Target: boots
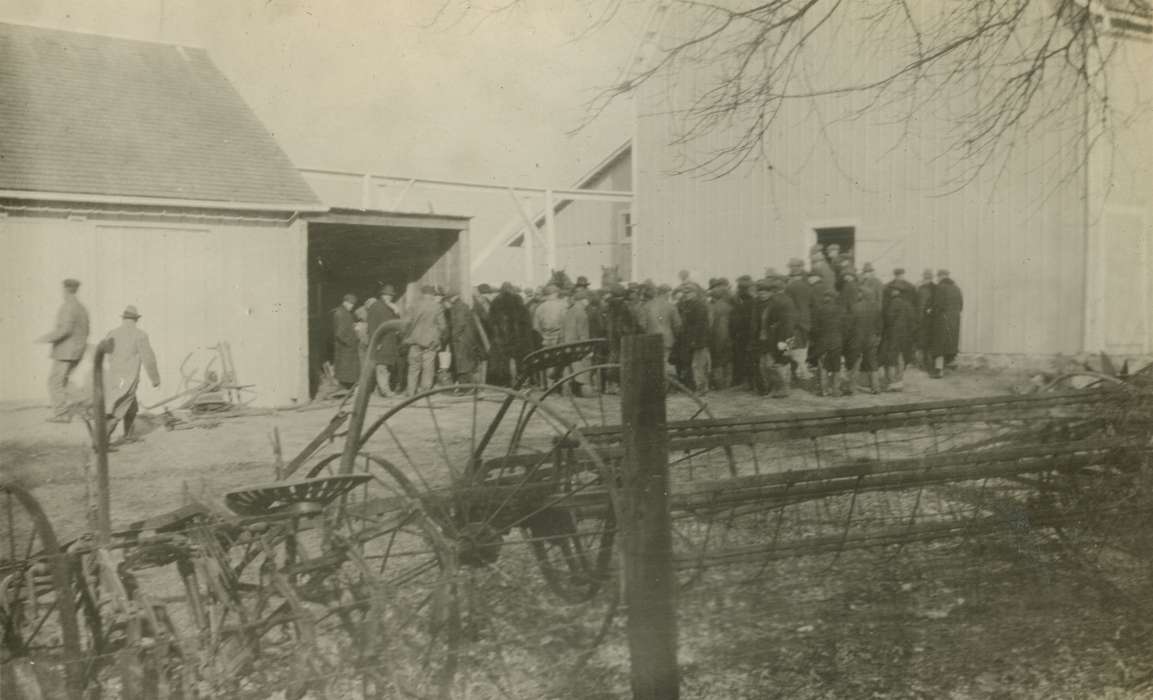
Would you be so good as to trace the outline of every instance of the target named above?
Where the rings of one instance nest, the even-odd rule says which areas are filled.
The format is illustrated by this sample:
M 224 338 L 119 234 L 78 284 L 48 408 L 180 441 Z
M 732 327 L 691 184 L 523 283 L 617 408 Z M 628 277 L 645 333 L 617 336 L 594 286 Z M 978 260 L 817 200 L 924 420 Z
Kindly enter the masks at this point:
M 880 373 L 876 370 L 868 372 L 869 390 L 871 394 L 875 395 L 881 393 Z
M 845 371 L 846 379 L 843 390 L 844 395 L 848 395 L 851 396 L 855 394 L 858 371 L 855 369 L 849 369 Z
M 932 359 L 932 366 L 929 374 L 930 378 L 939 379 L 943 377 L 943 371 L 944 357 L 939 356 Z

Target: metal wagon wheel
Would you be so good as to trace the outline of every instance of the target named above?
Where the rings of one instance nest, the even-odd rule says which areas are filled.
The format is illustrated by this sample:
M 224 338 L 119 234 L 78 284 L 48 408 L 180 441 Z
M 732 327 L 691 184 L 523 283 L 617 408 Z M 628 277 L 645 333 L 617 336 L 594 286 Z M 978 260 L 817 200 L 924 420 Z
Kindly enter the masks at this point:
M 78 696 L 83 684 L 80 660 L 84 656 L 74 592 L 79 582 L 72 561 L 61 550 L 50 522 L 36 499 L 27 491 L 15 484 L 0 484 L 0 642 L 0 689 L 5 697 L 39 697 L 48 684 L 49 694 Z M 64 688 L 50 685 L 62 679 Z
M 347 498 L 335 528 L 360 546 L 361 555 L 372 569 L 382 604 L 380 657 L 383 661 L 378 694 L 423 697 L 450 697 L 469 692 L 505 694 L 513 687 L 534 697 L 552 694 L 572 676 L 569 672 L 586 663 L 612 628 L 616 608 L 612 548 L 615 526 L 609 483 L 602 460 L 580 433 L 541 402 L 506 388 L 471 385 L 436 389 L 406 400 L 366 426 L 353 468 L 375 478 Z M 569 555 L 540 567 L 537 551 L 562 540 Z M 335 455 L 320 461 L 311 472 L 317 474 L 338 468 Z
M 577 426 L 605 460 L 613 463 L 623 456 L 620 450 L 621 422 L 619 398 L 594 390 L 604 384 L 603 379 L 620 371 L 621 365 L 605 363 L 578 368 L 559 378 L 540 393 L 538 400 Z M 737 455 L 733 445 L 718 444 L 696 445 L 672 451 L 669 456 L 669 477 L 672 491 L 682 490 L 695 482 L 733 478 L 739 474 Z M 727 517 L 682 511 L 673 513 L 674 547 L 681 562 L 680 582 L 683 587 L 694 583 L 700 576 L 700 565 L 709 550 L 717 545 L 717 538 L 725 528 Z M 666 419 L 673 437 L 693 432 L 693 423 L 717 418 L 706 401 L 675 378 L 666 375 Z M 547 570 L 564 554 L 551 547 L 539 555 L 541 567 Z M 528 417 L 533 409 L 530 405 Z

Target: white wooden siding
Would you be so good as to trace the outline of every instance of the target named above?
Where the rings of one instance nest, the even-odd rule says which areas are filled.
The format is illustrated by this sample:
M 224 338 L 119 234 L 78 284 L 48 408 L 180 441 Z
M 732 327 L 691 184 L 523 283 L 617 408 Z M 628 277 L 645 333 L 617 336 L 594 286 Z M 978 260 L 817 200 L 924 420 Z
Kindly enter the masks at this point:
M 221 340 L 230 342 L 239 382 L 255 385 L 258 405 L 287 405 L 294 400 L 307 401 L 305 230 L 303 223 L 264 225 L 157 223 L 123 220 L 76 220 L 11 216 L 0 220 L 0 332 L 6 340 L 0 347 L 0 400 L 46 400 L 47 346 L 32 341 L 51 329 L 60 298 L 60 280 L 74 276 L 83 282 L 79 294 L 91 317 L 93 344 L 119 323 L 119 315 L 127 304 L 137 305 L 143 316 L 139 326 L 149 334 L 160 361 L 162 388 L 143 388 L 140 399 L 146 404 L 175 393 L 180 387 L 180 362 L 194 352 L 193 365 Z M 86 362 L 78 379 L 87 385 L 90 364 Z

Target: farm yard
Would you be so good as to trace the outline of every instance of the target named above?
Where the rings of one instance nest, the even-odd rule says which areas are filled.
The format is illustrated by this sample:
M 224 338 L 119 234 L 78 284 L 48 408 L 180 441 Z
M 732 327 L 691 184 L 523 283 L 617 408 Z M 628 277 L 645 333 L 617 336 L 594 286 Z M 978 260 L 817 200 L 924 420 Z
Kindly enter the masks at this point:
M 620 463 L 620 396 L 476 388 L 438 390 L 409 402 L 371 398 L 350 476 L 340 476 L 341 435 L 288 475 L 292 457 L 351 404 L 258 412 L 153 431 L 110 452 L 112 546 L 97 548 L 87 526 L 92 452 L 83 423 L 45 427 L 37 407 L 4 407 L 3 477 L 33 494 L 88 581 L 96 615 L 75 611 L 87 692 L 108 697 L 622 697 L 629 693 L 630 660 L 612 476 Z M 968 370 L 935 382 L 910 375 L 905 394 L 858 395 L 835 403 L 814 396 L 774 402 L 730 391 L 696 397 L 671 383 L 666 403 L 681 693 L 684 697 L 783 698 L 1133 698 L 1149 694 L 1146 531 L 1136 529 L 1147 484 L 1149 396 L 1139 388 L 1021 393 L 1029 379 L 1020 373 Z M 50 696 L 64 696 L 66 674 L 43 673 L 60 667 L 61 627 L 52 587 L 40 593 L 22 625 L 13 611 L 26 581 L 10 554 L 28 546 L 23 510 L 6 499 L 6 625 L 27 635 L 31 666 L 7 663 L 6 691 L 28 689 L 29 673 Z M 278 472 L 272 444 L 275 429 L 284 455 Z M 100 568 L 119 570 L 121 589 Z

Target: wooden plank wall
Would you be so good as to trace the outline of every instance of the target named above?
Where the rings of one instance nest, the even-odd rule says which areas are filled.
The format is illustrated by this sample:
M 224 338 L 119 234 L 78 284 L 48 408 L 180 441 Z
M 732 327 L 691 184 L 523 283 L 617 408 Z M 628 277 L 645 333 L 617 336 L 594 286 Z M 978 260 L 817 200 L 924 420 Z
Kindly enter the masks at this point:
M 73 276 L 83 281 L 79 296 L 91 315 L 93 343 L 118 324 L 123 307 L 132 303 L 144 314 L 139 326 L 149 333 L 158 356 L 162 378 L 162 389 L 144 388 L 140 398 L 145 405 L 176 391 L 181 385 L 180 363 L 191 354 L 190 367 L 206 363 L 212 346 L 223 340 L 230 342 L 239 381 L 256 385 L 258 405 L 282 405 L 307 400 L 306 347 L 306 281 L 303 266 L 306 242 L 304 224 L 160 223 L 126 219 L 72 220 L 62 218 L 10 216 L 0 220 L 0 249 L 5 253 L 0 263 L 0 333 L 9 340 L 0 347 L 0 365 L 10 370 L 0 373 L 0 398 L 12 400 L 43 399 L 49 366 L 46 346 L 31 342 L 51 328 L 60 299 L 60 280 Z M 90 368 L 83 368 L 82 379 L 89 376 Z

